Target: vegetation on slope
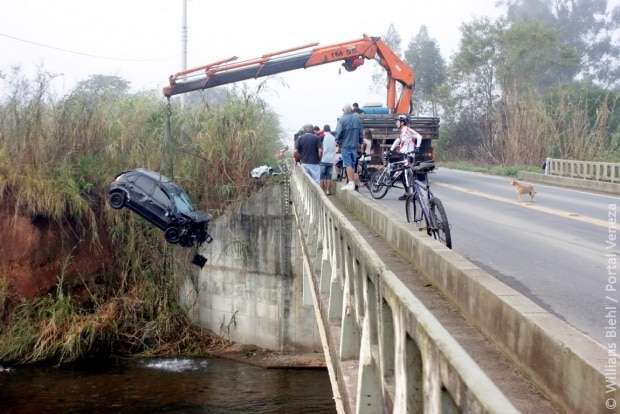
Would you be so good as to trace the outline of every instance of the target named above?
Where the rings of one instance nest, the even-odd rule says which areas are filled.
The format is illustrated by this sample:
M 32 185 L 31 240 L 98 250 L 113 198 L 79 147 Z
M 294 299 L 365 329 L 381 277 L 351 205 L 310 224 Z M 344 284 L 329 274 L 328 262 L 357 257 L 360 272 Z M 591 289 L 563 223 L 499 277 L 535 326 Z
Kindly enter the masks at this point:
M 173 144 L 163 148 L 167 107 L 159 92 L 149 91 L 129 93 L 129 83 L 117 77 L 94 76 L 80 83 L 67 96 L 57 97 L 52 93 L 53 76 L 41 72 L 34 80 L 25 78 L 17 70 L 0 79 L 4 92 L 0 99 L 0 206 L 16 216 L 26 216 L 46 223 L 57 232 L 61 243 L 85 242 L 98 249 L 110 249 L 114 265 L 92 283 L 83 281 L 79 295 L 66 284 L 69 278 L 80 280 L 81 275 L 66 274 L 73 255 L 63 257 L 57 285 L 46 294 L 32 300 L 20 301 L 11 294 L 10 275 L 0 275 L 0 361 L 15 363 L 46 361 L 68 362 L 92 354 L 169 354 L 203 352 L 218 342 L 191 325 L 178 303 L 178 282 L 174 277 L 174 260 L 159 231 L 128 212 L 112 210 L 106 203 L 107 186 L 119 172 L 138 167 L 160 170 L 164 158 L 169 154 L 174 166 L 173 178 L 185 187 L 200 208 L 217 213 L 250 191 L 249 169 L 272 158 L 279 141 L 278 119 L 256 93 L 240 90 L 225 91 L 215 103 L 210 99 L 173 109 Z

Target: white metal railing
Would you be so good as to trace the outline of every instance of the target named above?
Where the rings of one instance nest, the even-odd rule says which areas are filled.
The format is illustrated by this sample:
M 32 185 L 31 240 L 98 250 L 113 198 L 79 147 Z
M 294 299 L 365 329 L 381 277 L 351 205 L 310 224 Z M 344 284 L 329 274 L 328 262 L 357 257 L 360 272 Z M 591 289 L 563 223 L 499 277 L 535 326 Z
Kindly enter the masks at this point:
M 545 175 L 549 175 L 576 178 L 616 183 L 620 181 L 620 163 L 614 163 L 590 161 L 586 161 L 570 160 L 547 158 L 545 165 Z
M 347 413 L 383 413 L 387 409 L 394 413 L 455 413 L 459 412 L 494 413 L 513 413 L 518 412 L 503 394 L 414 294 L 389 269 L 342 212 L 336 208 L 315 183 L 299 168 L 294 168 L 291 186 L 291 198 L 302 246 L 305 275 L 309 280 L 320 330 L 324 327 L 336 333 L 338 339 L 330 341 L 330 335 L 321 335 L 332 380 L 339 382 L 334 386 L 337 409 Z M 343 369 L 356 369 L 356 383 L 347 387 Z

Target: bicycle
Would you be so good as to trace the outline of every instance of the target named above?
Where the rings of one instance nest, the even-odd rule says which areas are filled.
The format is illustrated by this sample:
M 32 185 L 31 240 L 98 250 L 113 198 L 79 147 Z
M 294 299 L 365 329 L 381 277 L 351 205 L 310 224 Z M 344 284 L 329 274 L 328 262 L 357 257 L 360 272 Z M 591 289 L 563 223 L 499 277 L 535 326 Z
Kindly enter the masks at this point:
M 386 167 L 376 171 L 371 175 L 368 186 L 371 196 L 375 199 L 383 199 L 391 187 L 400 188 L 410 188 L 411 184 L 410 177 L 404 174 L 408 167 L 411 158 L 411 154 L 400 154 L 394 155 L 389 151 L 385 151 L 383 157 Z M 403 183 L 403 187 L 398 186 L 397 183 Z
M 452 242 L 449 224 L 446 212 L 440 199 L 434 196 L 431 190 L 428 177 L 428 173 L 434 169 L 435 165 L 433 161 L 425 161 L 408 168 L 405 174 L 409 177 L 408 181 L 412 182 L 412 186 L 408 188 L 408 194 L 405 205 L 406 218 L 409 223 L 413 222 L 420 230 L 426 229 L 428 235 L 432 237 L 449 248 L 452 248 Z M 424 220 L 426 227 L 422 227 L 422 220 Z
M 359 158 L 357 167 L 357 171 L 359 178 L 360 182 L 364 184 L 367 187 L 369 187 L 369 184 L 372 174 L 371 168 L 369 167 L 369 163 L 371 160 L 371 155 L 367 154 L 368 153 L 363 152 Z

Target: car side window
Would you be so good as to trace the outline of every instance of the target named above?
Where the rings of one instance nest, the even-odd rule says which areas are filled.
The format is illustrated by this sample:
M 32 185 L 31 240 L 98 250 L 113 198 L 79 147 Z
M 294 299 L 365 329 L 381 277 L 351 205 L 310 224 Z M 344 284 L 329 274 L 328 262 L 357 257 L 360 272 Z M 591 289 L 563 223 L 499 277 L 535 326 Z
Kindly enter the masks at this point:
M 152 195 L 153 200 L 158 204 L 159 204 L 167 208 L 170 206 L 170 200 L 166 194 L 159 188 L 155 188 L 155 189 Z
M 154 181 L 146 177 L 137 177 L 135 181 L 135 185 L 141 189 L 146 195 L 151 195 L 156 185 Z

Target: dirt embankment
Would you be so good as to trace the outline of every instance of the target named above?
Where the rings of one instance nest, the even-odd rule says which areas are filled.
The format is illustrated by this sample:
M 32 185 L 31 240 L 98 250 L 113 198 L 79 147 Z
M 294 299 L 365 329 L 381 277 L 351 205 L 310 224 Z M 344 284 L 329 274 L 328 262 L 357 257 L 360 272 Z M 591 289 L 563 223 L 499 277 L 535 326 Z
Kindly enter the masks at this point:
M 105 235 L 101 236 L 100 243 L 94 244 L 87 240 L 82 240 L 70 225 L 62 226 L 43 217 L 18 214 L 5 203 L 0 208 L 0 277 L 8 281 L 10 298 L 14 300 L 30 299 L 45 294 L 56 287 L 60 276 L 63 275 L 63 285 L 78 292 L 96 283 L 96 277 L 105 273 L 112 264 L 111 244 Z

